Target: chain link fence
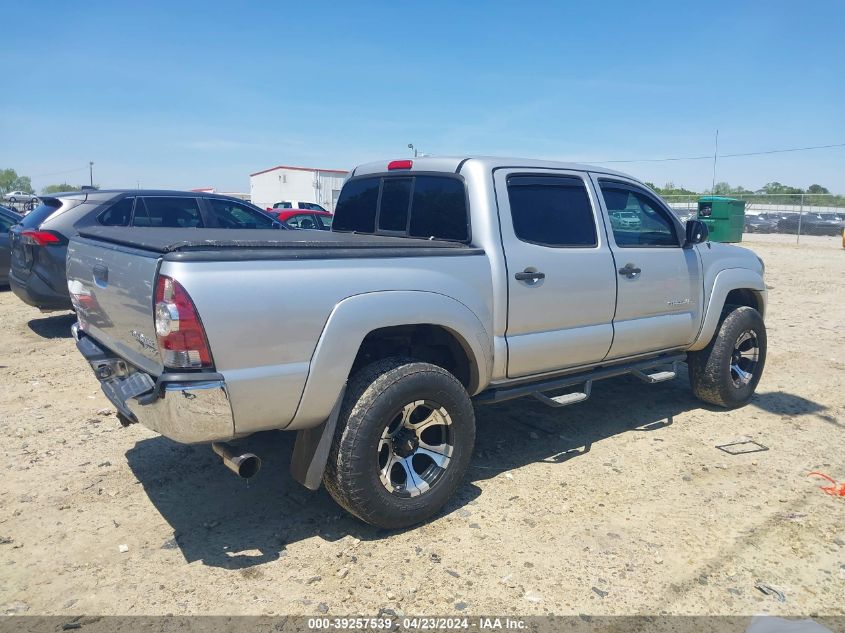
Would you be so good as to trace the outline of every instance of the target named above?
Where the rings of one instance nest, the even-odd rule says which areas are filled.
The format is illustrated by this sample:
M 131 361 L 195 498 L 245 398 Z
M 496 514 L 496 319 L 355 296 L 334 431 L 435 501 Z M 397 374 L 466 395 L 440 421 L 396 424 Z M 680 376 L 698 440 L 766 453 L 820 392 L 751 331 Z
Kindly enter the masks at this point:
M 729 194 L 728 197 L 745 201 L 745 233 L 770 233 L 795 234 L 798 241 L 801 235 L 815 235 L 842 236 L 845 229 L 845 196 L 830 194 L 768 194 L 751 193 L 747 194 Z M 699 198 L 706 194 L 663 195 L 662 197 L 683 220 L 697 217 Z

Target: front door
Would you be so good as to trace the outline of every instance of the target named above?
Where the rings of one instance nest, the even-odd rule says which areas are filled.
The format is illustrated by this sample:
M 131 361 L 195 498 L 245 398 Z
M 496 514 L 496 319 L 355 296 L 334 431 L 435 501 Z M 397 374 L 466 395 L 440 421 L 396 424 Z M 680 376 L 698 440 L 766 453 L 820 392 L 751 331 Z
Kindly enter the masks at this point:
M 613 336 L 612 322 L 615 302 L 616 282 L 612 256 L 601 226 L 599 207 L 586 173 L 559 170 L 534 170 L 498 169 L 494 175 L 506 264 L 508 291 L 508 318 L 506 332 L 508 355 L 507 376 L 513 378 L 601 361 L 609 350 Z
M 602 200 L 609 226 L 618 284 L 613 343 L 607 358 L 619 358 L 686 346 L 694 340 L 701 324 L 703 293 L 700 258 L 695 248 L 682 248 L 684 235 L 681 224 L 673 216 L 671 211 L 648 191 L 632 182 L 598 177 L 595 181 Z

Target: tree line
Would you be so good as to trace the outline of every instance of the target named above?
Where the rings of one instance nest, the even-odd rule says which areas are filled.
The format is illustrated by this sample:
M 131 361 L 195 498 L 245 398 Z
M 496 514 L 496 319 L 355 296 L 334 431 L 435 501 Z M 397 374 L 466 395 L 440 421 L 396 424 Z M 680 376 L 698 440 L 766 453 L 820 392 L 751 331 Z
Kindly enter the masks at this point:
M 775 181 L 768 183 L 758 190 L 751 190 L 741 186 L 732 186 L 726 182 L 716 183 L 715 187 L 699 192 L 680 187 L 669 181 L 662 188 L 650 182 L 644 183 L 664 197 L 679 197 L 683 196 L 696 197 L 704 195 L 715 195 L 739 198 L 748 202 L 779 204 L 799 204 L 801 194 L 809 195 L 803 202 L 808 206 L 845 206 L 845 196 L 830 193 L 829 189 L 819 184 L 812 184 L 806 189 L 794 187 Z

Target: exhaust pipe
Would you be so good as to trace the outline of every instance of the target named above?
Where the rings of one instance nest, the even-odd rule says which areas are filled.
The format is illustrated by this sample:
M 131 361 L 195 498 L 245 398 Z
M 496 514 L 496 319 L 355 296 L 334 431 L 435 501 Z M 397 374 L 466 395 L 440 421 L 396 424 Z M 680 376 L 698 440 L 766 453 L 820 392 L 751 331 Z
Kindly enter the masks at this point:
M 222 442 L 213 442 L 212 447 L 213 451 L 222 458 L 223 464 L 229 469 L 240 477 L 247 479 L 252 477 L 258 473 L 262 463 L 260 458 L 254 454 L 250 453 L 238 453 L 234 447 Z

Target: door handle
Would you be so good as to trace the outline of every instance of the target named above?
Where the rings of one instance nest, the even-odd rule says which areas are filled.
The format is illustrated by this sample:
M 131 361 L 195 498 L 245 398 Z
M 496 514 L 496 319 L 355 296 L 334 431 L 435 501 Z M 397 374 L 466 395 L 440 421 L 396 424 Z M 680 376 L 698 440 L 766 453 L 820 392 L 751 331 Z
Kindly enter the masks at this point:
M 534 283 L 545 278 L 545 274 L 541 272 L 531 272 L 527 270 L 526 271 L 520 272 L 515 273 L 514 278 L 519 281 L 526 281 L 532 283 Z
M 642 272 L 640 268 L 636 267 L 632 263 L 628 263 L 622 268 L 618 269 L 618 272 L 620 275 L 628 277 L 629 279 L 634 278 Z

